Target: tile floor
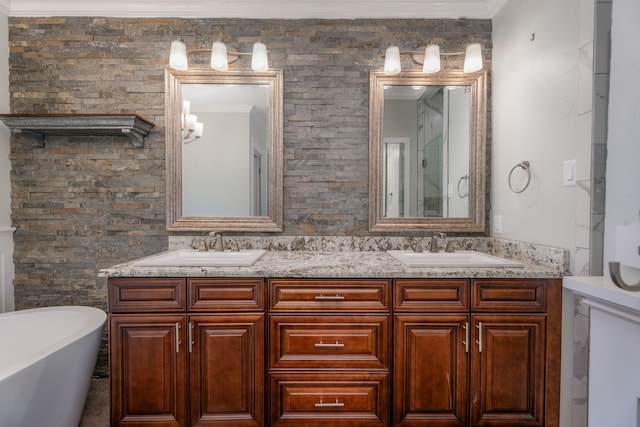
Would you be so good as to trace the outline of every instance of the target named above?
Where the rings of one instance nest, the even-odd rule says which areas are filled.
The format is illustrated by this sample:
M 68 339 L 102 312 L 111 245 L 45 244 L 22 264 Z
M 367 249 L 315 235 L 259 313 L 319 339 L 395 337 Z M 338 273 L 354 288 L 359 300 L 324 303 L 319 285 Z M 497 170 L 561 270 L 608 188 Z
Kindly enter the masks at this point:
M 109 427 L 109 378 L 92 378 L 91 384 L 81 421 L 79 427 Z

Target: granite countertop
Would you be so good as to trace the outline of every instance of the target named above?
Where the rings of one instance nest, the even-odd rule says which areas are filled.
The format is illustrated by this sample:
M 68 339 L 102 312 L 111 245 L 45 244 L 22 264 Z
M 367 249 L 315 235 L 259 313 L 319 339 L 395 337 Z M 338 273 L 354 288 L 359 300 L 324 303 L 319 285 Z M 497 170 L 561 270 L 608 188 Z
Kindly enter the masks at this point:
M 500 267 L 466 268 L 408 268 L 382 251 L 312 251 L 308 250 L 282 251 L 270 250 L 252 266 L 248 267 L 144 267 L 135 265 L 136 260 L 131 261 L 101 270 L 99 277 L 252 277 L 283 278 L 459 278 L 558 278 L 563 276 L 563 267 L 550 263 L 528 263 L 524 260 L 520 260 L 525 266 L 521 268 Z

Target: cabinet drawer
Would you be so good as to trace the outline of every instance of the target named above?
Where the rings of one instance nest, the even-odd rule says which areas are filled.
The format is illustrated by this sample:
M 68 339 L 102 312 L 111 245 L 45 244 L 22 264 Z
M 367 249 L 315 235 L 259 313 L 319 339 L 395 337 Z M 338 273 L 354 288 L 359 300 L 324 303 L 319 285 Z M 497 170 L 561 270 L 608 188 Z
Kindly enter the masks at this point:
M 470 284 L 469 280 L 463 279 L 396 279 L 394 286 L 394 310 L 412 312 L 417 311 L 422 312 L 426 311 L 435 312 L 465 312 L 469 311 L 469 292 Z
M 321 368 L 358 368 L 387 369 L 389 349 L 389 315 L 318 316 L 304 315 L 297 316 L 287 315 L 271 315 L 270 320 L 271 339 L 270 368 L 298 368 L 302 367 Z
M 380 427 L 387 426 L 388 418 L 388 381 L 386 373 L 317 373 L 313 374 L 295 373 L 276 373 L 271 375 L 271 426 L 276 427 L 345 427 L 349 426 L 370 427 Z
M 181 278 L 111 278 L 109 282 L 109 311 L 114 313 L 119 312 L 174 312 L 186 310 L 186 280 Z
M 193 278 L 188 280 L 189 294 L 189 310 L 196 311 L 208 311 L 212 310 L 221 311 L 249 311 L 264 310 L 264 279 L 222 279 L 200 278 Z
M 277 311 L 388 311 L 390 306 L 390 280 L 289 280 L 279 279 L 270 281 L 270 310 Z
M 474 280 L 472 286 L 472 311 L 529 312 L 546 312 L 546 286 L 547 282 L 543 279 L 490 279 L 488 280 Z

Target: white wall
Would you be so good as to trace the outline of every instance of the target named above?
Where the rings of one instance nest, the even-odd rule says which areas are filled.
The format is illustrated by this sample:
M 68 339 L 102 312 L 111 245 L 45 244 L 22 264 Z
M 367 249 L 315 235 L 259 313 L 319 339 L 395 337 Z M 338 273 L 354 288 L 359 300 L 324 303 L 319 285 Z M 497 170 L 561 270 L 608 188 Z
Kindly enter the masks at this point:
M 14 276 L 13 255 L 13 231 L 11 227 L 10 208 L 10 177 L 9 172 L 10 168 L 9 155 L 9 131 L 4 125 L 0 125 L 0 312 L 13 310 L 14 305 L 12 280 Z M 8 18 L 0 6 L 0 113 L 6 113 L 10 112 L 9 97 L 8 59 L 9 55 L 8 44 Z
M 572 250 L 575 246 L 576 199 L 576 187 L 564 187 L 562 180 L 563 161 L 577 158 L 578 46 L 579 7 L 578 0 L 510 0 L 493 19 L 492 117 L 493 131 L 491 154 L 492 234 L 496 237 L 560 247 Z M 532 178 L 529 188 L 520 194 L 513 193 L 508 187 L 508 174 L 514 166 L 524 160 L 529 161 Z M 503 216 L 503 234 L 493 234 L 493 217 L 496 213 Z M 518 167 L 513 177 L 520 172 Z
M 616 254 L 616 226 L 638 224 L 640 212 L 640 58 L 637 44 L 640 39 L 640 2 L 636 0 L 614 0 L 612 4 L 611 67 L 609 111 L 609 127 L 607 148 L 606 185 L 606 204 L 604 248 L 605 276 L 608 276 L 607 262 L 618 260 Z M 640 274 L 640 270 L 623 270 L 623 277 L 628 284 L 635 283 Z

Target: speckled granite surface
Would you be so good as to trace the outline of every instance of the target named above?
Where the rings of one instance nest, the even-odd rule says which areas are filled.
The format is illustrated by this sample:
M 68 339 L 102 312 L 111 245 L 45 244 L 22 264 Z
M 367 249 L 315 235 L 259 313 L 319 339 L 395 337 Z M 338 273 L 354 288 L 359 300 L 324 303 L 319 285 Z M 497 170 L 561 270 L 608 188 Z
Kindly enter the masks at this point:
M 225 243 L 228 249 L 231 241 L 236 241 L 241 249 L 268 249 L 267 253 L 251 267 L 142 267 L 135 264 L 135 260 L 100 271 L 100 277 L 174 277 L 178 276 L 199 277 L 287 277 L 310 278 L 421 277 L 514 278 L 537 278 L 560 277 L 567 274 L 568 254 L 566 250 L 489 238 L 453 238 L 455 249 L 476 250 L 511 259 L 516 259 L 524 263 L 524 268 L 408 268 L 388 255 L 385 251 L 391 249 L 411 249 L 418 243 L 427 248 L 431 238 L 391 237 L 327 237 L 323 236 L 279 237 L 241 237 L 225 237 Z M 171 237 L 170 250 L 190 248 L 193 237 Z

